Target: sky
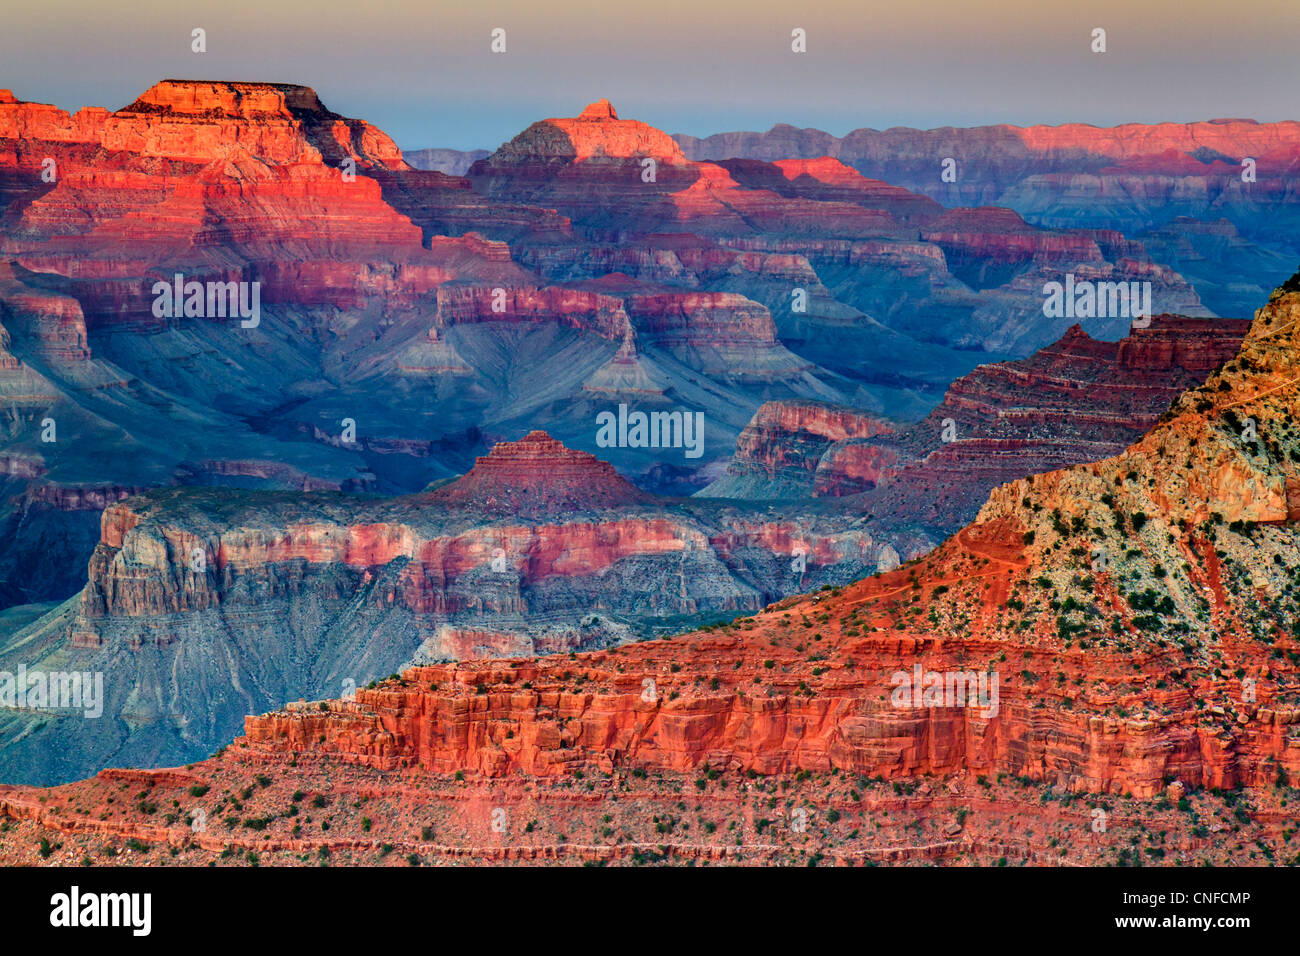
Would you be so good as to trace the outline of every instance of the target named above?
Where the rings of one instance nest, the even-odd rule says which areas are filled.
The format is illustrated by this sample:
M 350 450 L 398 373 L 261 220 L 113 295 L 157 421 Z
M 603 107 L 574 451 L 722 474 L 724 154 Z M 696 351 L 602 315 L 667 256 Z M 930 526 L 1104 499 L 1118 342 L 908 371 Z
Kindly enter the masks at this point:
M 1187 121 L 1217 118 L 1300 119 L 1295 100 L 1300 78 L 1300 0 L 989 0 L 806 0 L 796 3 L 761 0 L 345 0 L 43 0 L 9 6 L 0 35 L 0 85 L 19 97 L 72 110 L 85 106 L 120 108 L 163 78 L 290 82 L 313 86 L 330 109 L 380 126 L 405 149 L 433 146 L 493 149 L 539 118 L 576 115 L 586 103 L 606 96 L 623 115 L 671 132 L 698 135 L 787 124 L 817 127 L 838 135 L 862 127 Z M 191 30 L 206 30 L 207 53 L 191 52 Z M 805 29 L 807 53 L 791 52 L 791 30 Z M 1093 29 L 1106 30 L 1106 53 L 1092 53 Z M 505 29 L 505 53 L 490 50 L 495 28 Z

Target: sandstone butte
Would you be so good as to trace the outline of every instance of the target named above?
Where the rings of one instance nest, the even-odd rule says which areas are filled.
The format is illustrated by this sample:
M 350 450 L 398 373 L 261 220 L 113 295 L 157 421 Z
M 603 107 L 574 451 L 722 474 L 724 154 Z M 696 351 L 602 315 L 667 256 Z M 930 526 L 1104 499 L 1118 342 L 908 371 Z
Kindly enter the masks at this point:
M 528 274 L 472 236 L 446 237 L 430 247 L 429 216 L 524 218 L 540 231 L 566 232 L 567 224 L 552 214 L 498 205 L 488 214 L 463 180 L 411 169 L 390 137 L 365 122 L 330 112 L 310 88 L 288 84 L 164 80 L 118 111 L 86 108 L 72 114 L 47 105 L 0 97 L 0 195 L 13 218 L 0 249 L 23 268 L 73 279 L 90 323 L 153 330 L 147 281 L 179 271 L 207 279 L 257 278 L 263 285 L 263 302 L 360 309 L 374 295 L 405 305 L 454 278 L 472 276 L 482 281 L 525 284 Z M 40 180 L 41 156 L 54 160 L 57 178 L 51 186 Z
M 1149 433 L 1116 457 L 1011 482 L 995 490 L 973 523 L 916 563 L 839 588 L 789 599 L 728 625 L 676 638 L 563 657 L 418 667 L 356 692 L 354 700 L 301 704 L 246 720 L 245 735 L 212 760 L 173 771 L 106 771 L 90 781 L 51 790 L 0 790 L 0 808 L 16 825 L 4 841 L 10 859 L 30 857 L 37 833 L 57 832 L 74 853 L 108 834 L 171 842 L 184 861 L 265 851 L 304 861 L 337 848 L 343 861 L 378 862 L 397 844 L 420 860 L 764 861 L 988 861 L 999 854 L 1027 862 L 1127 861 L 1132 851 L 1158 861 L 1270 861 L 1288 850 L 1286 795 L 1300 768 L 1300 612 L 1294 556 L 1300 507 L 1300 274 L 1258 311 L 1236 357 L 1179 398 Z M 892 673 L 983 670 L 1001 678 L 996 713 L 969 707 L 902 707 L 890 699 Z M 210 814 L 227 814 L 225 824 L 194 836 L 183 824 L 211 787 Z M 320 794 L 302 821 L 286 791 Z M 175 794 L 170 823 L 151 818 Z M 340 824 L 326 836 L 318 815 Z
M 684 165 L 687 161 L 680 148 L 670 136 L 642 122 L 620 119 L 609 100 L 601 99 L 586 106 L 577 118 L 552 118 L 536 123 L 496 154 L 499 159 L 508 161 L 517 153 L 528 155 L 543 154 L 554 156 L 566 154 L 575 161 L 584 161 L 599 157 L 614 158 L 651 157 L 664 162 Z

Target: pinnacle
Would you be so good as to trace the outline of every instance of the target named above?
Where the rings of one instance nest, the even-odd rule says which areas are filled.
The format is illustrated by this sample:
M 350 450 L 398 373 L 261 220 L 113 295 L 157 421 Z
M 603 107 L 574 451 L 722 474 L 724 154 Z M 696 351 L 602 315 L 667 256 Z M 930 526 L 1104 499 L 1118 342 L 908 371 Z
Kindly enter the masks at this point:
M 603 98 L 586 106 L 578 118 L 584 120 L 591 120 L 618 119 L 618 114 L 610 102 Z

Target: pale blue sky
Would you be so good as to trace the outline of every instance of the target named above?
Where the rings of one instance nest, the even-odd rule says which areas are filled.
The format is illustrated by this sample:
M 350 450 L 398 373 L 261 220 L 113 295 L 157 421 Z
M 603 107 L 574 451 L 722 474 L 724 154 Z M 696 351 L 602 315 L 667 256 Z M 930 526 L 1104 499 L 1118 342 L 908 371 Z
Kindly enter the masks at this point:
M 812 0 L 797 4 L 755 0 L 552 0 L 483 0 L 451 4 L 433 0 L 188 0 L 47 0 L 10 6 L 0 38 L 0 84 L 21 97 L 73 108 L 85 105 L 119 108 L 161 78 L 268 80 L 313 85 L 332 109 L 376 123 L 404 146 L 495 147 L 537 118 L 576 114 L 587 101 L 608 96 L 622 113 L 671 131 L 700 135 L 738 129 L 766 129 L 779 121 L 841 133 L 857 127 L 1153 121 L 1248 117 L 1263 121 L 1300 118 L 1294 104 L 1300 77 L 1300 2 L 1296 0 L 1105 0 L 1089 3 L 1048 0 L 887 0 Z M 1108 30 L 1108 53 L 1090 53 L 1090 32 L 1096 25 Z M 507 30 L 507 54 L 489 52 L 489 32 L 499 25 Z M 808 53 L 790 53 L 791 28 L 808 30 Z M 207 29 L 208 53 L 190 53 L 190 30 Z

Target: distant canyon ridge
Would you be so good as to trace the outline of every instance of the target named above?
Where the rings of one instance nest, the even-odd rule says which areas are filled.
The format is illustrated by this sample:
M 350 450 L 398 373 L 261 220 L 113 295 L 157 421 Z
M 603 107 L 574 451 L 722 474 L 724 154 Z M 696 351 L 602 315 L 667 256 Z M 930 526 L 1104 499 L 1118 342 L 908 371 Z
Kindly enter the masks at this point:
M 1190 123 L 1126 124 L 1109 128 L 1075 123 L 1062 125 L 855 129 L 841 138 L 818 129 L 779 124 L 765 132 L 739 131 L 700 137 L 677 133 L 672 137 L 689 159 L 708 163 L 742 158 L 770 162 L 832 158 L 864 175 L 925 195 L 947 207 L 1003 206 L 1040 227 L 1115 229 L 1136 237 L 1191 280 L 1203 302 L 1217 315 L 1247 317 L 1300 256 L 1294 189 L 1300 170 L 1300 122 L 1261 123 L 1247 119 L 1216 119 Z M 418 167 L 462 174 L 487 151 L 408 150 L 407 160 Z M 1230 255 L 1233 267 L 1230 280 L 1213 268 Z

